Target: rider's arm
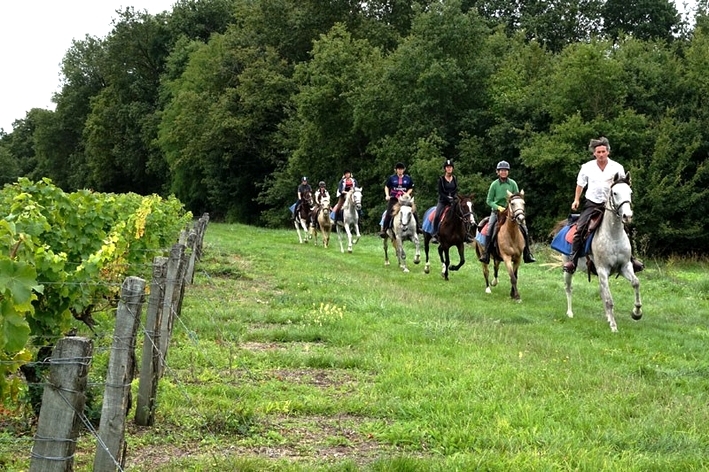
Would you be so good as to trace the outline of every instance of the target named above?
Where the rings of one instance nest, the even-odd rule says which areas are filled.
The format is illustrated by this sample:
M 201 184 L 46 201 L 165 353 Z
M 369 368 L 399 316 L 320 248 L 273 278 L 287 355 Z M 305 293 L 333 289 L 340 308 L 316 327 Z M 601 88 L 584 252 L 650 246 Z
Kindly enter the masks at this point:
M 583 191 L 583 187 L 577 184 L 576 187 L 575 191 L 574 200 L 571 206 L 572 210 L 577 210 L 580 204 L 580 198 Z

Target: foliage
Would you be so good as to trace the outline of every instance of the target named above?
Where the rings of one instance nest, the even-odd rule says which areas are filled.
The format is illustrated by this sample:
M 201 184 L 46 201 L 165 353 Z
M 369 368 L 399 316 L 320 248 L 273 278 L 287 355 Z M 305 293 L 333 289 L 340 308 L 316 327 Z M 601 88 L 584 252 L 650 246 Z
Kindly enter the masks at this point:
M 101 194 L 85 190 L 67 194 L 47 180 L 35 182 L 23 178 L 0 191 L 0 205 L 6 212 L 0 220 L 0 386 L 0 398 L 15 397 L 17 389 L 16 378 L 7 383 L 7 377 L 39 352 L 47 352 L 58 338 L 79 321 L 93 328 L 92 312 L 115 305 L 122 281 L 127 275 L 147 276 L 152 259 L 167 252 L 191 217 L 174 197 L 163 199 L 156 195 L 142 197 L 136 194 Z

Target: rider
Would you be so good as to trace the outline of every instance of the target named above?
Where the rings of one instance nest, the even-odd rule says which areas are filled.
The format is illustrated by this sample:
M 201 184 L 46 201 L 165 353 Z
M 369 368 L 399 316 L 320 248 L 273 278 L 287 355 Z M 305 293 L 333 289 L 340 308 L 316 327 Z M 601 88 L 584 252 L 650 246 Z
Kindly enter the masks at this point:
M 332 210 L 336 214 L 344 202 L 345 196 L 344 194 L 353 188 L 357 186 L 357 182 L 348 168 L 344 172 L 342 177 L 338 184 L 337 191 L 337 195 L 338 201 Z
M 506 209 L 507 199 L 507 192 L 515 193 L 520 192 L 517 183 L 509 177 L 510 166 L 508 162 L 503 160 L 498 163 L 496 167 L 496 171 L 498 178 L 491 183 L 487 196 L 486 203 L 492 209 L 488 224 L 488 237 L 484 251 L 479 260 L 484 263 L 489 263 L 492 246 L 498 230 L 498 214 Z M 523 254 L 523 259 L 525 263 L 537 262 L 529 250 L 528 232 L 525 225 L 519 225 L 524 237 L 525 243 Z
M 625 174 L 623 166 L 619 163 L 609 158 L 610 146 L 607 137 L 590 140 L 589 149 L 595 158 L 582 165 L 577 176 L 575 195 L 571 207 L 574 212 L 578 209 L 581 195 L 586 187 L 584 206 L 577 221 L 577 226 L 573 242 L 571 259 L 564 264 L 563 270 L 574 274 L 581 251 L 584 239 L 584 235 L 587 231 L 590 220 L 595 213 L 602 212 L 606 202 L 610 195 L 610 188 L 616 173 L 623 178 Z M 643 262 L 631 257 L 634 271 L 639 272 L 644 269 Z
M 384 239 L 387 237 L 387 230 L 391 222 L 391 213 L 394 206 L 402 195 L 406 194 L 411 196 L 414 186 L 413 180 L 408 174 L 404 174 L 406 167 L 401 161 L 395 164 L 395 173 L 388 178 L 384 186 L 385 198 L 387 202 L 387 207 L 381 232 L 380 231 L 379 236 Z M 417 232 L 418 230 L 418 222 L 417 224 Z
M 327 199 L 329 201 L 330 197 L 329 193 L 326 188 L 326 185 L 324 181 L 320 181 L 318 185 L 318 190 L 316 191 L 315 198 L 315 203 L 320 206 L 322 202 L 323 199 Z
M 456 177 L 453 175 L 454 165 L 452 160 L 448 159 L 443 163 L 444 175 L 440 176 L 438 180 L 438 202 L 435 212 L 434 225 L 434 232 L 432 236 L 431 242 L 435 244 L 438 243 L 438 233 L 440 220 L 444 211 L 453 201 L 457 196 L 457 191 L 458 189 Z
M 298 200 L 295 208 L 294 215 L 298 214 L 301 207 L 305 203 L 303 200 L 303 195 L 307 192 L 313 192 L 309 184 L 306 176 L 303 176 L 300 184 L 297 189 L 297 196 Z

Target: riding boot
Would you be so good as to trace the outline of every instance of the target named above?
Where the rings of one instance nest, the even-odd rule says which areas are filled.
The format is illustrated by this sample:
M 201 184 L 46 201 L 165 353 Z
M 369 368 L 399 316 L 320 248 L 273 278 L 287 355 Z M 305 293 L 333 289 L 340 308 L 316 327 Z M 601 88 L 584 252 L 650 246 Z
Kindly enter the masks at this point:
M 634 273 L 637 273 L 642 271 L 645 267 L 644 263 L 640 260 L 635 258 L 636 257 L 631 257 L 631 262 L 633 267 Z
M 387 230 L 389 229 L 391 217 L 389 212 L 388 211 L 385 215 L 381 230 L 379 234 L 379 235 L 382 239 L 386 239 L 387 237 Z
M 479 261 L 486 264 L 490 262 L 490 254 L 495 238 L 497 234 L 498 225 L 496 221 L 495 225 L 492 229 L 492 234 L 488 237 L 483 254 L 479 257 Z
M 432 244 L 439 244 L 438 235 L 439 226 L 440 222 L 440 215 L 436 214 L 434 220 L 433 225 L 434 229 L 434 233 L 432 234 L 431 241 Z
M 529 246 L 529 242 L 528 233 L 526 227 L 522 227 L 522 231 L 524 238 L 525 242 L 525 246 L 523 250 L 523 261 L 526 263 L 533 263 L 537 261 L 532 254 Z

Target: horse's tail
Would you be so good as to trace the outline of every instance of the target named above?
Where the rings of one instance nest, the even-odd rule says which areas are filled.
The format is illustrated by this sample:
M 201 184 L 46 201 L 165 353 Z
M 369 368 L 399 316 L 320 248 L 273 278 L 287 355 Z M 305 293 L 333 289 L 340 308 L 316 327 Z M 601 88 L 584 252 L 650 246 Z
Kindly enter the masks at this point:
M 553 237 L 557 235 L 561 229 L 565 227 L 568 223 L 568 219 L 563 219 L 554 224 L 553 229 L 549 232 L 548 236 L 553 239 Z

